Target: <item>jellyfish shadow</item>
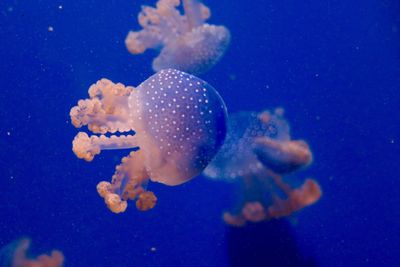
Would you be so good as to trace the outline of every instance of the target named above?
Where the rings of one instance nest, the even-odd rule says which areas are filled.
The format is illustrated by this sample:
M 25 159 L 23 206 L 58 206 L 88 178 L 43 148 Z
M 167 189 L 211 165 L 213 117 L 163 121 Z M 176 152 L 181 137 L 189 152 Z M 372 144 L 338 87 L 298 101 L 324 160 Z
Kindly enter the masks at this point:
M 302 251 L 297 242 L 289 221 L 285 219 L 274 219 L 266 222 L 252 223 L 248 224 L 244 227 L 227 227 L 227 247 L 229 266 L 234 267 L 255 267 L 272 266 L 276 267 L 285 266 L 304 266 L 311 267 L 318 266 L 316 259 L 308 253 Z

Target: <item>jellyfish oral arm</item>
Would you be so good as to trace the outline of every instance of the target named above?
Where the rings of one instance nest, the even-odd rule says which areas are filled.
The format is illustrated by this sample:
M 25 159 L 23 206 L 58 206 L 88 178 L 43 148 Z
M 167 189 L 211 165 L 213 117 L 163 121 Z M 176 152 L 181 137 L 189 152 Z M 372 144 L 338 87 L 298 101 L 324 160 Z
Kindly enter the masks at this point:
M 155 33 L 149 32 L 139 31 L 141 32 L 136 32 L 130 31 L 127 36 L 125 41 L 128 51 L 133 54 L 139 54 L 143 53 L 149 48 L 155 48 L 162 42 L 160 36 Z
M 196 0 L 183 0 L 183 6 L 184 10 L 187 20 L 188 26 L 190 30 L 203 24 L 203 22 L 209 18 L 211 14 L 210 15 L 210 10 L 204 5 L 198 1 Z
M 119 132 L 124 133 L 132 131 L 134 123 L 131 113 L 132 104 L 128 104 L 130 97 L 134 91 L 134 87 L 126 86 L 120 83 L 116 84 L 106 79 L 101 79 L 89 88 L 89 93 L 90 99 L 80 100 L 77 106 L 73 107 L 70 112 L 71 120 L 73 125 L 78 128 L 87 125 L 89 130 L 93 132 L 102 134 Z M 138 146 L 135 136 L 130 134 L 120 136 L 112 135 L 108 137 L 104 135 L 98 136 L 89 136 L 83 132 L 79 132 L 76 136 L 73 142 L 73 150 L 77 157 L 88 161 L 92 161 L 95 155 L 99 154 L 102 150 L 134 148 Z
M 311 151 L 309 147 L 305 142 L 301 140 L 279 141 L 266 137 L 255 138 L 253 149 L 259 160 L 266 166 L 279 173 L 287 173 L 292 172 L 302 167 L 306 166 L 310 164 L 312 160 L 312 155 Z
M 286 199 L 282 199 L 276 195 L 274 198 L 274 202 L 268 209 L 268 215 L 272 218 L 276 218 L 285 217 L 305 207 L 313 204 L 319 200 L 322 194 L 320 187 L 316 181 L 312 179 L 307 179 L 300 188 L 292 189 L 280 179 L 276 181 L 278 186 L 286 193 L 287 197 Z
M 182 17 L 175 8 L 180 4 L 180 0 L 160 0 L 157 4 L 157 8 L 153 8 L 148 6 L 144 6 L 138 16 L 138 23 L 144 28 L 140 31 L 130 31 L 125 41 L 126 46 L 129 52 L 133 54 L 139 54 L 143 53 L 148 49 L 157 47 L 165 44 L 179 33 L 185 31 L 182 27 Z
M 77 128 L 87 125 L 89 130 L 95 133 L 103 134 L 109 132 L 114 133 L 118 131 L 121 132 L 133 131 L 132 122 L 130 121 L 128 100 L 134 88 L 130 86 L 125 87 L 123 84 L 119 83 L 116 84 L 106 79 L 100 79 L 97 83 L 92 85 L 89 89 L 89 93 L 90 99 L 79 100 L 78 105 L 71 109 L 70 114 L 72 124 Z
M 183 0 L 184 15 L 180 14 L 176 7 L 180 5 L 180 0 L 158 0 L 156 9 L 145 5 L 138 16 L 138 22 L 144 29 L 136 32 L 130 31 L 125 41 L 128 50 L 133 54 L 140 54 L 151 48 L 155 48 L 161 45 L 164 45 L 170 42 L 175 42 L 179 35 L 191 31 L 192 29 L 202 25 L 210 16 L 210 10 L 203 4 L 196 0 Z
M 153 192 L 149 191 L 145 191 L 145 188 L 149 179 L 143 163 L 144 162 L 143 153 L 139 148 L 139 150 L 131 152 L 128 156 L 123 158 L 121 164 L 117 166 L 111 182 L 103 181 L 97 185 L 97 190 L 99 194 L 104 200 L 108 208 L 115 213 L 120 213 L 125 211 L 128 205 L 127 200 L 133 200 L 137 198 L 136 203 L 137 210 L 146 211 L 151 209 L 156 205 L 157 199 Z
M 273 202 L 270 206 L 266 207 L 259 201 L 246 202 L 241 211 L 241 213 L 234 215 L 228 212 L 224 213 L 223 219 L 228 224 L 234 226 L 242 226 L 246 224 L 246 221 L 256 222 L 289 216 L 293 213 L 300 210 L 305 207 L 313 204 L 319 200 L 322 194 L 322 192 L 317 182 L 312 179 L 308 179 L 298 188 L 293 189 L 291 186 L 283 181 L 281 176 L 270 172 L 271 177 L 274 181 L 276 185 L 286 196 L 286 198 L 282 198 L 275 194 L 272 195 Z
M 42 254 L 35 258 L 32 258 L 29 251 L 31 240 L 25 238 L 20 240 L 16 240 L 0 250 L 1 266 L 26 267 L 63 267 L 64 257 L 61 251 L 56 250 L 52 250 L 50 254 Z M 11 255 L 5 255 L 9 253 Z M 10 260 L 7 259 L 10 258 Z
M 101 150 L 125 149 L 138 147 L 135 136 L 131 135 L 121 136 L 117 136 L 113 135 L 110 137 L 106 137 L 104 134 L 99 137 L 94 135 L 89 137 L 85 132 L 79 132 L 76 136 L 73 141 L 73 151 L 78 158 L 84 159 L 87 161 L 92 161 L 95 155 L 100 154 Z
M 89 137 L 92 139 L 92 144 L 97 146 L 102 150 L 124 149 L 132 148 L 137 147 L 137 145 L 135 141 L 136 137 L 132 135 L 118 136 L 112 135 L 111 137 L 107 137 L 104 135 L 99 136 L 101 137 L 93 136 Z

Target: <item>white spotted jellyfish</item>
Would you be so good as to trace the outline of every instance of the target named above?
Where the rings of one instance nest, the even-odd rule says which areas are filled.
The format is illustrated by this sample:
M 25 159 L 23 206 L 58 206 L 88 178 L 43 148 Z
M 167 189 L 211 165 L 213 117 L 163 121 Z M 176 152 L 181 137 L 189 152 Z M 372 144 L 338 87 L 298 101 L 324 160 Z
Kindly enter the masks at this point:
M 236 182 L 240 185 L 241 191 L 239 203 L 232 212 L 225 212 L 223 218 L 226 223 L 235 226 L 244 226 L 247 221 L 256 222 L 289 216 L 290 214 L 316 202 L 321 197 L 321 190 L 316 180 L 308 179 L 298 187 L 294 188 L 285 181 L 283 175 L 290 174 L 310 164 L 312 160 L 312 154 L 306 142 L 302 140 L 291 140 L 289 125 L 283 117 L 284 109 L 278 108 L 274 112 L 264 111 L 260 113 L 254 112 L 241 112 L 228 115 L 228 131 L 225 143 L 212 161 L 202 173 L 211 179 L 215 179 Z
M 230 32 L 226 27 L 207 24 L 205 22 L 211 15 L 209 8 L 197 0 L 159 0 L 155 8 L 147 6 L 143 6 L 141 11 L 138 16 L 138 22 L 143 29 L 139 31 L 130 31 L 126 38 L 125 43 L 129 52 L 133 54 L 142 54 L 148 49 L 160 49 L 160 53 L 153 61 L 152 66 L 154 71 L 158 71 L 165 68 L 173 68 L 197 75 L 205 72 L 215 65 L 224 54 L 230 42 Z M 183 15 L 179 10 L 182 3 Z
M 89 130 L 101 136 L 94 135 L 90 136 L 84 132 L 79 132 L 73 141 L 73 150 L 77 157 L 90 162 L 101 150 L 114 149 L 132 149 L 129 155 L 123 158 L 121 164 L 117 166 L 111 182 L 100 182 L 96 188 L 110 210 L 116 213 L 124 212 L 127 207 L 127 201 L 136 199 L 136 207 L 142 211 L 151 209 L 155 206 L 157 199 L 154 193 L 145 190 L 148 179 L 172 186 L 181 184 L 200 174 L 213 158 L 223 143 L 226 135 L 226 120 L 227 116 L 226 107 L 218 92 L 210 85 L 204 81 L 192 75 L 173 69 L 166 69 L 158 72 L 150 77 L 135 88 L 105 79 L 100 80 L 89 88 L 90 99 L 80 100 L 77 106 L 73 107 L 70 112 L 72 123 L 77 128 L 87 125 Z M 109 135 L 118 132 L 118 135 Z

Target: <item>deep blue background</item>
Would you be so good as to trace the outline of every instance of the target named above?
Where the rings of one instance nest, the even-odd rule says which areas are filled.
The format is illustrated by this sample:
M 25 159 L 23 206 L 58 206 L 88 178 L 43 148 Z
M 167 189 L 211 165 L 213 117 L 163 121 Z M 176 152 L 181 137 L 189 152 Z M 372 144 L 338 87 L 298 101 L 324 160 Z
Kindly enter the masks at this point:
M 138 29 L 136 18 L 141 4 L 153 4 L 154 1 L 43 1 L 0 1 L 0 247 L 23 235 L 33 238 L 33 250 L 37 253 L 56 247 L 64 252 L 67 266 L 273 266 L 317 265 L 324 266 L 400 266 L 400 200 L 398 192 L 400 185 L 400 112 L 400 6 L 398 1 L 358 0 L 348 1 L 330 0 L 206 1 L 213 13 L 210 23 L 226 25 L 232 32 L 231 47 L 220 63 L 202 77 L 219 90 L 231 112 L 242 110 L 258 110 L 280 106 L 285 108 L 295 138 L 305 138 L 312 147 L 315 159 L 311 168 L 299 174 L 301 178 L 311 175 L 319 181 L 324 191 L 321 201 L 290 219 L 249 226 L 243 229 L 233 229 L 224 225 L 220 217 L 223 210 L 232 207 L 235 197 L 232 185 L 212 182 L 200 177 L 177 188 L 150 183 L 150 189 L 158 194 L 159 202 L 154 210 L 141 214 L 131 207 L 122 215 L 109 213 L 95 189 L 97 182 L 111 177 L 115 166 L 126 151 L 102 153 L 91 165 L 77 159 L 71 151 L 71 142 L 77 131 L 69 122 L 69 109 L 81 98 L 87 97 L 88 86 L 103 77 L 130 85 L 137 85 L 152 73 L 150 62 L 155 53 L 131 56 L 124 47 L 124 39 L 129 29 Z

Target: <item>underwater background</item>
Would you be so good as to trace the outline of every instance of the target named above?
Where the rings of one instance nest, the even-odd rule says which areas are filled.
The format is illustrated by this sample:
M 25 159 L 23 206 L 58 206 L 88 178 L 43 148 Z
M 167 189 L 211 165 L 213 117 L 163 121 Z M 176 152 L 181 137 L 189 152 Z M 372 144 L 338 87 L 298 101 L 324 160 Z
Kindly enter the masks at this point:
M 400 112 L 400 2 L 383 0 L 269 1 L 205 1 L 212 11 L 210 22 L 224 25 L 232 32 L 231 44 L 221 61 L 211 70 L 200 77 L 215 87 L 223 98 L 230 112 L 283 107 L 294 137 L 306 139 L 313 152 L 315 162 L 300 175 L 314 177 L 322 187 L 323 195 L 319 202 L 287 218 L 235 228 L 224 224 L 220 214 L 235 202 L 235 187 L 229 183 L 212 181 L 200 176 L 180 186 L 172 187 L 150 182 L 149 188 L 157 193 L 159 201 L 155 209 L 143 214 L 132 208 L 121 214 L 112 214 L 98 196 L 95 186 L 101 179 L 109 178 L 126 151 L 103 152 L 90 165 L 76 158 L 71 149 L 71 142 L 77 131 L 70 123 L 69 111 L 79 98 L 87 97 L 87 88 L 102 77 L 136 86 L 153 73 L 150 63 L 156 52 L 133 56 L 127 52 L 124 42 L 127 32 L 137 26 L 136 16 L 142 4 L 154 5 L 155 1 L 0 1 L 0 248 L 20 237 L 31 237 L 34 255 L 56 248 L 64 253 L 66 266 L 374 266 L 400 266 L 400 201 L 399 194 Z

